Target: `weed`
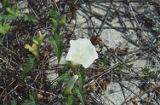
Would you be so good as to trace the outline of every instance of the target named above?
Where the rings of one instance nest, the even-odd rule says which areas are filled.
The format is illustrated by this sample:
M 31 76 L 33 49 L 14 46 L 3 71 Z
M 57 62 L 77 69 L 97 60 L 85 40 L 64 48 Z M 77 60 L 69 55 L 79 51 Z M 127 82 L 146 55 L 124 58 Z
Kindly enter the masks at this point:
M 36 101 L 36 93 L 30 93 L 29 96 L 29 98 L 25 100 L 22 104 L 23 105 L 38 105 Z M 17 103 L 15 99 L 12 100 L 10 105 L 17 105 Z
M 66 19 L 66 15 L 60 16 L 58 14 L 55 10 L 51 9 L 49 10 L 49 14 L 51 18 L 50 18 L 52 22 L 52 26 L 53 36 L 49 38 L 51 39 L 47 40 L 49 41 L 47 42 L 53 46 L 53 51 L 56 55 L 58 59 L 58 64 L 60 61 L 61 55 L 63 51 L 63 43 L 64 35 L 60 33 L 61 26 L 62 27 L 65 23 Z

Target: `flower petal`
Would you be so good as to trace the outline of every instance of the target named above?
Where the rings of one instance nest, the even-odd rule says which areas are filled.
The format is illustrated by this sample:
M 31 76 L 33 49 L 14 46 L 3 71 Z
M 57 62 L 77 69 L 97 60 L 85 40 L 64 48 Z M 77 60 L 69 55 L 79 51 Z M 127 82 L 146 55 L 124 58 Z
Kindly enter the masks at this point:
M 90 66 L 94 61 L 94 60 L 98 58 L 98 55 L 95 48 L 92 44 L 89 39 L 80 39 L 76 40 L 71 40 L 70 43 L 70 48 L 66 58 L 66 60 L 71 61 L 76 64 L 81 64 L 86 68 Z

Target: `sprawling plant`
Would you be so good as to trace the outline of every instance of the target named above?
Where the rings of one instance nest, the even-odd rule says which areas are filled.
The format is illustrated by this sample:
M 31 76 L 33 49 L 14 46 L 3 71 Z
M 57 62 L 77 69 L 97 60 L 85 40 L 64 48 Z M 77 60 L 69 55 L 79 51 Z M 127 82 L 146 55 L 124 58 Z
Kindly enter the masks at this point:
M 83 105 L 85 105 L 85 88 L 83 88 L 83 87 L 85 83 L 85 72 L 84 68 L 83 70 L 80 69 L 80 65 L 81 65 L 85 68 L 88 68 L 94 61 L 94 60 L 98 58 L 98 55 L 95 48 L 91 43 L 90 40 L 86 39 L 80 39 L 76 40 L 71 40 L 70 43 L 70 48 L 69 50 L 66 58 L 67 62 L 65 67 L 63 71 L 59 73 L 60 77 L 59 76 L 59 81 L 64 81 L 62 82 L 66 83 L 66 86 L 64 90 L 64 94 L 62 95 L 61 93 L 60 98 L 61 98 L 65 99 L 64 104 L 69 105 L 78 105 L 78 100 L 80 100 Z M 69 72 L 72 72 L 73 74 L 73 76 L 70 75 Z M 78 97 L 73 97 L 76 95 Z
M 57 56 L 58 62 L 60 62 L 60 58 L 63 51 L 63 42 L 64 36 L 60 31 L 61 27 L 64 26 L 64 25 L 66 21 L 66 15 L 60 16 L 59 15 L 55 10 L 51 9 L 49 11 L 50 18 L 52 22 L 52 28 L 53 36 L 51 37 L 50 38 L 48 41 L 53 47 L 53 51 L 56 55 Z
M 29 14 L 25 14 L 24 16 L 20 16 L 19 12 L 16 6 L 14 5 L 11 6 L 9 2 L 9 0 L 1 0 L 0 2 L 1 2 L 3 9 L 3 10 L 0 14 L 0 34 L 5 35 L 9 30 L 11 26 L 10 25 L 11 21 L 23 18 L 25 22 L 26 21 L 38 22 L 38 19 L 36 17 Z M 1 37 L 0 38 L 0 45 L 4 44 L 1 42 L 3 41 Z

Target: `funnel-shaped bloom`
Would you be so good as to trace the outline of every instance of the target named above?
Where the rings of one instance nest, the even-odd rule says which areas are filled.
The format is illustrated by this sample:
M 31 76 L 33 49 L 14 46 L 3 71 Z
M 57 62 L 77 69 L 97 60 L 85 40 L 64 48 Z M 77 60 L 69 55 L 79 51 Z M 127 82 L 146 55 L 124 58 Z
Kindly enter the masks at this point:
M 71 40 L 70 43 L 70 48 L 66 58 L 67 61 L 70 61 L 74 64 L 81 64 L 86 68 L 90 66 L 94 61 L 94 60 L 98 58 L 98 55 L 95 48 L 92 44 L 89 39 L 80 39 L 76 40 Z

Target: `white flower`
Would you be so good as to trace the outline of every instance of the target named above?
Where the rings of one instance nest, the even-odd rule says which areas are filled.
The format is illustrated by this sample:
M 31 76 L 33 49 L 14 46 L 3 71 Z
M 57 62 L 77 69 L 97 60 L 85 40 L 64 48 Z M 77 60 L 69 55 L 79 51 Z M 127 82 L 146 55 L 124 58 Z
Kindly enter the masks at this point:
M 81 64 L 86 68 L 90 66 L 94 61 L 94 60 L 98 58 L 98 55 L 95 48 L 92 44 L 89 39 L 81 39 L 81 38 L 77 40 L 71 40 L 70 43 L 70 48 L 66 58 L 66 60 L 70 61 L 74 64 Z

